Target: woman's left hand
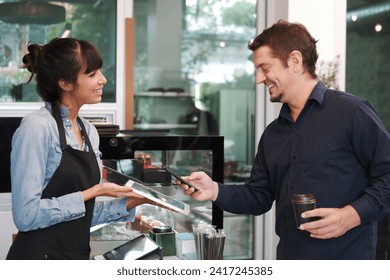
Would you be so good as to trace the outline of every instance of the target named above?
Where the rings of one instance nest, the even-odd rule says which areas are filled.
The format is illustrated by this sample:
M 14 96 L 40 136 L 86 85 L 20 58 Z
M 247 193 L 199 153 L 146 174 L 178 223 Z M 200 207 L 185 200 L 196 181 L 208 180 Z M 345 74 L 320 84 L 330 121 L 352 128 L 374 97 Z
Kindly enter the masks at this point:
M 128 196 L 127 208 L 128 210 L 135 207 L 146 203 L 150 203 L 150 200 L 140 195 L 133 192 L 130 193 L 132 194 Z
M 149 204 L 156 205 L 156 206 L 170 210 L 170 209 L 160 204 L 142 196 L 133 192 L 131 192 L 131 193 L 128 197 L 127 208 L 128 210 L 137 206 L 144 204 Z

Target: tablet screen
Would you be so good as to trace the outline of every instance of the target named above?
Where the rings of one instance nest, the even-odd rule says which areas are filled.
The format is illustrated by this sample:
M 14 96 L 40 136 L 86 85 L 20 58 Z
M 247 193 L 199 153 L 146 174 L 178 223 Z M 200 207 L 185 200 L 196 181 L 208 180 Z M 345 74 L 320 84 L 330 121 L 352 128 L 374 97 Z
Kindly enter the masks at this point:
M 134 192 L 142 196 L 160 204 L 172 210 L 183 214 L 188 215 L 190 211 L 189 205 L 182 202 L 169 196 L 157 191 L 157 190 L 150 188 L 142 184 L 142 182 L 138 180 L 127 175 L 121 173 L 109 167 L 103 166 L 103 173 L 107 181 L 119 184 L 120 185 L 126 185 L 131 187 Z

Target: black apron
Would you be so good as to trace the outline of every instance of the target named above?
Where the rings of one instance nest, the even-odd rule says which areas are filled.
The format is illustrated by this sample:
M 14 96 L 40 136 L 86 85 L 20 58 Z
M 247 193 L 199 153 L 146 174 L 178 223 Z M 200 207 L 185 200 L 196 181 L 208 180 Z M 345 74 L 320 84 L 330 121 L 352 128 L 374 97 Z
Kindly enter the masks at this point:
M 95 200 L 95 198 L 85 202 L 86 213 L 83 217 L 53 225 L 47 228 L 24 232 L 19 232 L 8 253 L 7 259 L 21 259 L 25 260 L 34 259 L 72 259 L 76 260 L 89 259 L 90 251 L 89 240 L 90 242 L 90 228 Z M 53 115 L 57 123 L 62 151 L 62 156 L 60 164 L 47 185 L 42 194 L 42 198 L 46 198 L 59 197 L 73 192 L 82 191 L 91 187 L 100 182 L 100 173 L 98 164 L 91 144 L 82 121 L 78 119 L 85 140 L 89 148 L 88 152 L 74 149 L 67 144 L 62 120 L 58 105 L 53 105 Z

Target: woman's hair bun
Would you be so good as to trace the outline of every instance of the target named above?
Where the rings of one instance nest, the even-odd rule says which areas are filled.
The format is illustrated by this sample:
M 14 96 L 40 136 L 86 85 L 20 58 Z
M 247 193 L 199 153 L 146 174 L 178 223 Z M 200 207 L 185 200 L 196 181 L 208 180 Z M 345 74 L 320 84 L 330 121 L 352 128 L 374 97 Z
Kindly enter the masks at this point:
M 27 68 L 32 74 L 37 73 L 38 69 L 38 63 L 39 59 L 38 59 L 41 54 L 42 50 L 42 46 L 41 46 L 37 44 L 29 44 L 27 48 L 27 50 L 30 52 L 23 56 L 23 58 L 22 61 L 24 65 L 23 68 Z

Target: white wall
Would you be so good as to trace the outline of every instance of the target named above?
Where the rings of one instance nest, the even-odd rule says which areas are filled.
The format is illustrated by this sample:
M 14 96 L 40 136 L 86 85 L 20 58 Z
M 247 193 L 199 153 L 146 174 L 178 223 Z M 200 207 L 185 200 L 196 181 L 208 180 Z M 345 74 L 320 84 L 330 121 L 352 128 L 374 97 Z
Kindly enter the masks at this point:
M 340 56 L 341 66 L 338 78 L 340 89 L 345 89 L 345 71 L 346 49 L 346 8 L 347 0 L 342 0 L 289 0 L 288 11 L 288 21 L 299 22 L 305 25 L 314 38 L 318 40 L 317 47 L 319 55 L 319 61 L 330 61 L 335 60 L 336 56 Z

